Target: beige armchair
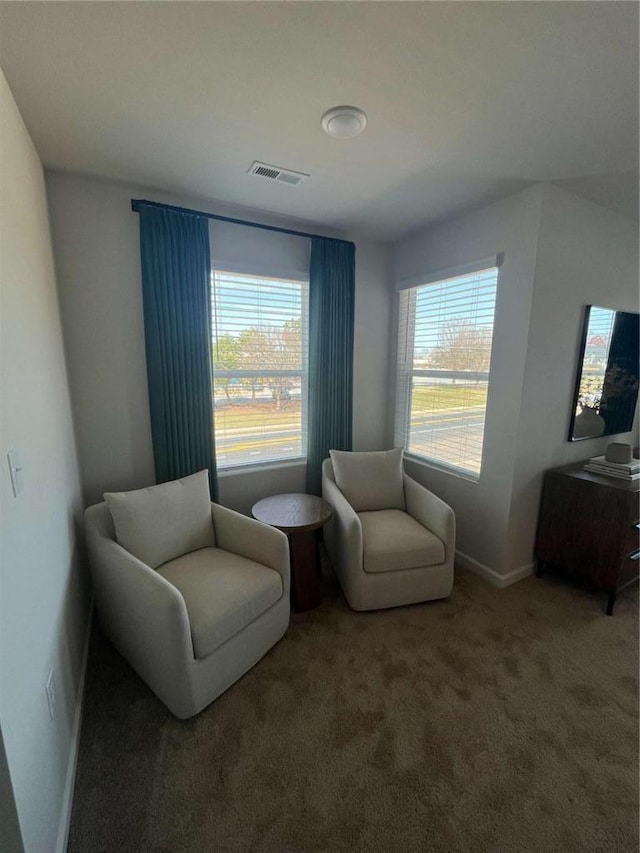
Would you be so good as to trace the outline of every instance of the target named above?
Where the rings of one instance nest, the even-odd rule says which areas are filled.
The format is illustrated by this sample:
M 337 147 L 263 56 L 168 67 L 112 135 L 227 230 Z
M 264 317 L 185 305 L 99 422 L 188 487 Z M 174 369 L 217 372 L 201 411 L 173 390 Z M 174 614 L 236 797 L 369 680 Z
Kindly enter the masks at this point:
M 133 492 L 105 495 L 107 501 L 85 510 L 85 526 L 97 613 L 103 630 L 133 668 L 175 716 L 183 719 L 195 715 L 241 677 L 284 635 L 289 623 L 289 557 L 287 537 L 278 530 L 210 502 L 205 471 L 191 477 Z
M 322 494 L 333 509 L 333 515 L 325 530 L 325 546 L 350 607 L 355 610 L 367 610 L 392 607 L 447 597 L 451 592 L 454 578 L 455 518 L 453 510 L 444 502 L 405 474 L 402 468 L 402 449 L 384 452 L 354 453 L 331 451 L 331 459 L 324 460 L 322 471 Z

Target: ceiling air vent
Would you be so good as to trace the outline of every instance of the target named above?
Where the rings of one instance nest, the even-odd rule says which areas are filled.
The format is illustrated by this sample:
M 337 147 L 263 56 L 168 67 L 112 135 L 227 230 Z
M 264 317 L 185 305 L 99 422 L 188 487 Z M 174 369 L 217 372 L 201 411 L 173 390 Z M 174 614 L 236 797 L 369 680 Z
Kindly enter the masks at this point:
M 279 167 L 255 161 L 249 169 L 248 174 L 287 184 L 291 186 L 297 186 L 310 176 L 304 173 L 297 172 Z

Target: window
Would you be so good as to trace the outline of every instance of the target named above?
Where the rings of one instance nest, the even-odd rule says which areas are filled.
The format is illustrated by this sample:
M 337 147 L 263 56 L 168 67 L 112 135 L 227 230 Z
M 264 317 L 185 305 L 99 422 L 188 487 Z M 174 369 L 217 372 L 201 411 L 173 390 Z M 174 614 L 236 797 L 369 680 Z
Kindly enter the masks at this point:
M 216 271 L 211 276 L 211 317 L 214 375 L 215 436 L 218 467 L 222 469 L 267 462 L 305 458 L 306 452 L 308 317 L 308 282 Z
M 400 294 L 396 420 L 396 444 L 404 446 L 407 455 L 425 459 L 478 479 L 481 468 L 485 417 L 489 378 L 498 271 L 496 266 L 404 289 Z

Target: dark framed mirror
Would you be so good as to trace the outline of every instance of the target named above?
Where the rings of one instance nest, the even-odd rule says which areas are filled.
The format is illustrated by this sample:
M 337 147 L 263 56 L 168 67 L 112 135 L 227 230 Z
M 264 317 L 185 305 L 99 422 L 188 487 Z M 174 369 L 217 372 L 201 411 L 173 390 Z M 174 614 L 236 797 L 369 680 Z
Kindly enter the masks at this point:
M 627 432 L 632 429 L 638 395 L 640 347 L 640 314 L 618 311 L 597 306 L 586 306 L 568 439 L 572 441 Z

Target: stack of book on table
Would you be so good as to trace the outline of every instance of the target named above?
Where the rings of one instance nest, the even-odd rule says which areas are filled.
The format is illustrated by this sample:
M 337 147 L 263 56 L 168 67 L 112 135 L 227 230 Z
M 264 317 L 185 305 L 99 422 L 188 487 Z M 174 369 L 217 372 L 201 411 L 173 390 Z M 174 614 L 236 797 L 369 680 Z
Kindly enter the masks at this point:
M 633 458 L 629 463 L 615 463 L 606 460 L 604 455 L 592 458 L 584 465 L 584 469 L 591 472 L 628 481 L 632 481 L 640 479 L 640 459 Z

